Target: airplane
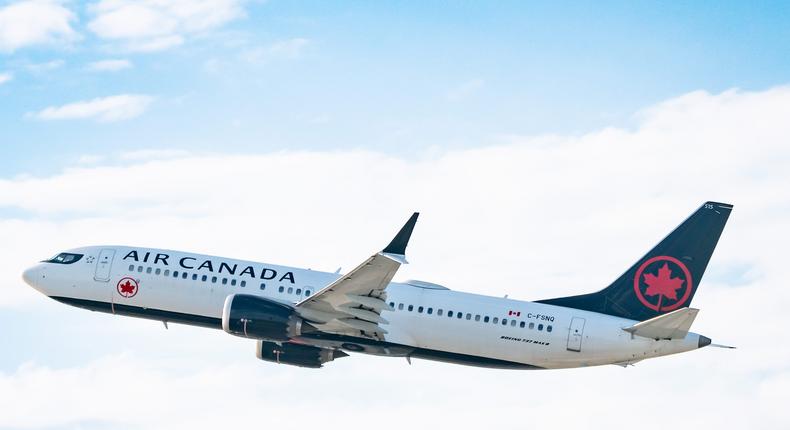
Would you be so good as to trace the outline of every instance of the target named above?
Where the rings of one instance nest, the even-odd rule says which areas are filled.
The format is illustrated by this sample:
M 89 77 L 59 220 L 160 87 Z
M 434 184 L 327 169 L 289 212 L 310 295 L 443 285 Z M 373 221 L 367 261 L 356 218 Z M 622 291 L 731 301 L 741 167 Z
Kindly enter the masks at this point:
M 260 360 L 316 369 L 351 352 L 391 357 L 414 358 L 500 369 L 562 369 L 613 364 L 625 367 L 646 359 L 695 350 L 712 344 L 711 338 L 689 331 L 699 310 L 689 307 L 733 206 L 708 201 L 606 288 L 592 293 L 530 302 L 454 291 L 437 284 L 415 280 L 392 282 L 399 267 L 406 263 L 405 252 L 419 214 L 415 212 L 388 245 L 345 274 L 327 272 L 160 249 L 123 246 L 93 246 L 67 250 L 24 271 L 23 280 L 32 287 L 59 302 L 94 311 L 161 321 L 166 325 L 171 322 L 223 330 L 232 335 L 256 340 L 256 355 Z

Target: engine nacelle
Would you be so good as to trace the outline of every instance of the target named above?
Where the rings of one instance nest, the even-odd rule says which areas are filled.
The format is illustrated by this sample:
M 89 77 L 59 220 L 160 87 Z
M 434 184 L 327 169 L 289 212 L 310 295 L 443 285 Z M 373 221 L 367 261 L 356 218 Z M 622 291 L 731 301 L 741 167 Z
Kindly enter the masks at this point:
M 320 368 L 324 363 L 349 355 L 341 351 L 291 343 L 276 344 L 278 343 L 259 340 L 256 346 L 256 357 L 262 360 L 303 367 L 314 368 Z
M 222 319 L 222 327 L 225 332 L 245 338 L 262 339 L 281 341 L 286 341 L 301 334 L 302 320 L 290 306 L 258 296 L 243 294 L 234 294 L 227 297 L 224 305 Z

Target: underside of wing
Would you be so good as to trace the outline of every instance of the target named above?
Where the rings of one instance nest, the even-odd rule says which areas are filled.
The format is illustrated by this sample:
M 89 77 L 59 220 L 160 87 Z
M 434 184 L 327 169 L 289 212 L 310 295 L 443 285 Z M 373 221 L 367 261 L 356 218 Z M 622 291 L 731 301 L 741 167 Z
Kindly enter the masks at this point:
M 351 271 L 296 305 L 296 311 L 313 326 L 324 332 L 366 337 L 382 340 L 387 332 L 384 327 L 388 322 L 382 315 L 382 311 L 387 308 L 386 299 L 386 289 L 400 266 L 406 263 L 405 250 L 419 214 L 415 212 L 392 241 L 384 250 L 375 254 Z

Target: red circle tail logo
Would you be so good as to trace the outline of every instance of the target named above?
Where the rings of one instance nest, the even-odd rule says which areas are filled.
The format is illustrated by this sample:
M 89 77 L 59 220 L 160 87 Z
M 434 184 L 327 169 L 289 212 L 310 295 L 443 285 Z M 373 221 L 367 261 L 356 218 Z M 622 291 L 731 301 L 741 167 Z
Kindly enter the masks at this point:
M 634 280 L 634 289 L 637 297 L 642 304 L 648 308 L 660 312 L 665 312 L 677 309 L 689 301 L 693 285 L 692 277 L 686 265 L 676 258 L 669 256 L 658 256 L 649 259 L 642 264 L 636 272 Z

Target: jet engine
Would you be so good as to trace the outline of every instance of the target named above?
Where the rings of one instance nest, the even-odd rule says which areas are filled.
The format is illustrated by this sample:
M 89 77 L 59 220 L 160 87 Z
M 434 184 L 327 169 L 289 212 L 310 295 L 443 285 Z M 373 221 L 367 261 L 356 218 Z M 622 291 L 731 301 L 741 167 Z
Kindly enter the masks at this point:
M 276 344 L 278 343 L 259 340 L 256 346 L 256 357 L 262 360 L 303 367 L 314 368 L 320 368 L 324 363 L 349 355 L 341 351 L 322 348 L 313 346 L 290 343 Z
M 291 306 L 257 296 L 244 294 L 234 294 L 227 297 L 223 308 L 222 321 L 222 327 L 225 332 L 238 336 L 247 338 L 280 341 L 286 341 L 301 334 L 303 322 Z

